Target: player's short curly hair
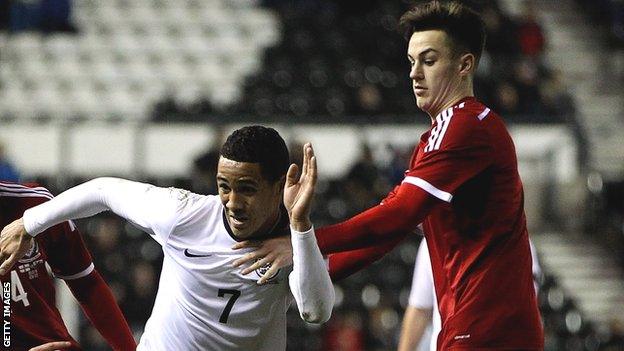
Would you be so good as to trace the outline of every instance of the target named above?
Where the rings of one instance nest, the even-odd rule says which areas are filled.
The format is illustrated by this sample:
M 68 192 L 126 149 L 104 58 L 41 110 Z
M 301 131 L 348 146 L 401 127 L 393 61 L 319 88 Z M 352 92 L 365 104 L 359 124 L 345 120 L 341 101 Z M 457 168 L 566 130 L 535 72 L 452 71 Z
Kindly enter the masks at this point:
M 484 49 L 486 37 L 485 25 L 479 14 L 469 7 L 457 1 L 451 1 L 434 0 L 421 3 L 416 5 L 402 15 L 399 21 L 398 28 L 408 42 L 414 32 L 429 30 L 441 30 L 445 32 L 452 42 L 451 48 L 455 54 L 472 53 L 475 57 L 476 64 L 478 63 Z
M 289 153 L 285 142 L 275 129 L 258 125 L 244 127 L 236 130 L 228 136 L 220 151 L 220 155 L 228 159 L 239 162 L 259 163 L 263 177 L 270 182 L 274 182 L 280 180 L 287 172 L 290 163 L 289 158 Z

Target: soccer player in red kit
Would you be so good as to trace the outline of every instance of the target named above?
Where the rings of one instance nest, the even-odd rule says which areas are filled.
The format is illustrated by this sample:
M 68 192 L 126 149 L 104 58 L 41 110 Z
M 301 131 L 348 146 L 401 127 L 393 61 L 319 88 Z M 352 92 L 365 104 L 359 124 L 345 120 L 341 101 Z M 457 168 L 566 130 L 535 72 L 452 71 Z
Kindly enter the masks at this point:
M 136 344 L 130 329 L 109 288 L 94 267 L 91 257 L 80 236 L 72 232 L 77 230 L 72 222 L 65 222 L 49 229 L 49 234 L 37 237 L 35 243 L 25 256 L 21 258 L 12 270 L 0 276 L 3 292 L 3 310 L 6 314 L 5 303 L 10 300 L 10 316 L 4 316 L 5 325 L 2 349 L 16 351 L 47 349 L 38 345 L 59 341 L 69 341 L 65 348 L 62 343 L 55 344 L 60 350 L 81 350 L 80 346 L 70 335 L 55 304 L 55 290 L 53 280 L 45 265 L 51 267 L 51 274 L 64 280 L 80 304 L 87 316 L 113 349 L 118 350 L 135 350 Z M 48 200 L 53 197 L 46 188 L 0 182 L 0 226 L 3 227 L 21 217 L 25 210 Z
M 442 321 L 442 329 L 438 338 L 438 350 L 540 350 L 544 348 L 543 332 L 533 284 L 531 258 L 523 204 L 523 190 L 518 171 L 514 144 L 500 116 L 477 100 L 473 91 L 473 76 L 485 43 L 484 25 L 478 14 L 457 2 L 430 1 L 413 7 L 400 18 L 400 26 L 408 41 L 407 57 L 411 67 L 409 74 L 418 107 L 431 117 L 431 128 L 421 136 L 403 180 L 380 204 L 342 223 L 317 230 L 317 240 L 322 252 L 330 255 L 330 272 L 333 277 L 341 277 L 363 267 L 372 259 L 376 259 L 421 223 L 429 246 L 435 289 Z M 276 261 L 266 249 L 260 248 L 252 259 L 263 256 L 258 265 Z

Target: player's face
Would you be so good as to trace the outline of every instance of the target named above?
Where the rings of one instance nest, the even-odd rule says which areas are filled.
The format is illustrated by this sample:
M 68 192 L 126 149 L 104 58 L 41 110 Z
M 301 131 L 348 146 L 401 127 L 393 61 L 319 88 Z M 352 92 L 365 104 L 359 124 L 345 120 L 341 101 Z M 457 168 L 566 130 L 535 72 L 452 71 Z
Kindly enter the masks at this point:
M 256 163 L 240 162 L 220 157 L 217 172 L 217 184 L 219 196 L 225 208 L 227 221 L 234 235 L 240 238 L 249 238 L 258 233 L 269 231 L 278 219 L 282 195 L 283 184 L 280 180 L 273 183 L 266 180 L 262 175 L 260 165 Z
M 455 98 L 461 82 L 460 73 L 461 62 L 459 58 L 455 58 L 449 45 L 450 41 L 446 33 L 440 30 L 429 30 L 425 31 L 414 32 L 409 41 L 408 48 L 408 59 L 410 63 L 410 77 L 412 81 L 412 86 L 418 107 L 430 115 L 434 117 L 454 101 L 448 101 Z

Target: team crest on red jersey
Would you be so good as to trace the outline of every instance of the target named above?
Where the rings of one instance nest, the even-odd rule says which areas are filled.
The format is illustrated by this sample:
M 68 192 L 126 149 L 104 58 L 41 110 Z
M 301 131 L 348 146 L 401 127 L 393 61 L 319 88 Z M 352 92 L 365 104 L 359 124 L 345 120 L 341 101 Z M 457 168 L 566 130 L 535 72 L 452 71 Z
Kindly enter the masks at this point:
M 40 258 L 41 257 L 41 253 L 39 249 L 38 243 L 35 241 L 33 245 L 30 249 L 18 262 L 21 263 L 29 263 L 34 261 Z
M 36 241 L 34 243 L 30 250 L 25 254 L 23 258 L 19 260 L 16 266 L 17 271 L 22 274 L 27 274 L 29 279 L 34 279 L 39 277 L 39 273 L 37 269 L 38 265 L 43 263 L 42 254 Z

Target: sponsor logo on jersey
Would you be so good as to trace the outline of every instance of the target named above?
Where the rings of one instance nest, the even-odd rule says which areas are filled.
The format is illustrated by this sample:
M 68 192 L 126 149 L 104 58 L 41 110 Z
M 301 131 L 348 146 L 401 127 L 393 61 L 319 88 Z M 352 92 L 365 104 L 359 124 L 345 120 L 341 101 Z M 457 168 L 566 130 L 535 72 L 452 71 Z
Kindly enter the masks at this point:
M 196 253 L 190 252 L 189 249 L 185 249 L 184 252 L 185 256 L 190 257 L 196 258 L 203 257 L 208 257 L 212 256 L 212 254 L 208 254 Z
M 255 270 L 256 274 L 261 278 L 264 276 L 271 267 L 271 263 L 267 263 L 267 264 Z M 267 283 L 279 283 L 276 279 L 281 270 L 282 269 L 278 269 L 276 272 L 267 279 Z

